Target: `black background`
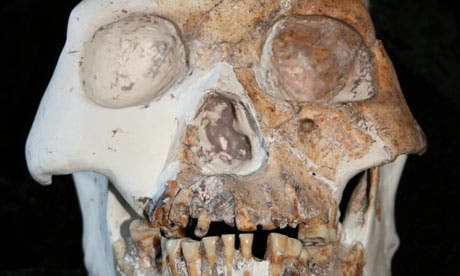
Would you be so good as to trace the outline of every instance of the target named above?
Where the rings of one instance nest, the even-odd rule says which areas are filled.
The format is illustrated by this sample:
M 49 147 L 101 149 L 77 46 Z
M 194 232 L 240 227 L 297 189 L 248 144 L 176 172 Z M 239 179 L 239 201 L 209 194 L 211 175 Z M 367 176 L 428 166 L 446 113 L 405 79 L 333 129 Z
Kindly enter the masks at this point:
M 419 0 L 415 1 L 389 0 L 374 0 L 371 12 L 377 31 L 395 65 L 404 93 L 413 113 L 426 133 L 430 146 L 424 156 L 410 156 L 397 195 L 396 210 L 397 228 L 402 242 L 393 262 L 393 275 L 458 275 L 460 232 L 457 227 L 459 216 L 459 141 L 458 137 L 460 97 L 459 13 L 453 7 L 454 1 Z M 1 68 L 0 89 L 0 151 L 2 158 L 0 169 L 0 219 L 1 223 L 0 250 L 0 274 L 23 275 L 79 275 L 84 273 L 81 245 L 81 218 L 75 191 L 69 176 L 54 177 L 52 186 L 43 187 L 34 182 L 27 172 L 23 151 L 26 137 L 41 97 L 51 77 L 61 49 L 65 41 L 66 24 L 70 11 L 80 1 L 72 0 L 1 0 L 0 31 L 1 40 L 0 63 Z

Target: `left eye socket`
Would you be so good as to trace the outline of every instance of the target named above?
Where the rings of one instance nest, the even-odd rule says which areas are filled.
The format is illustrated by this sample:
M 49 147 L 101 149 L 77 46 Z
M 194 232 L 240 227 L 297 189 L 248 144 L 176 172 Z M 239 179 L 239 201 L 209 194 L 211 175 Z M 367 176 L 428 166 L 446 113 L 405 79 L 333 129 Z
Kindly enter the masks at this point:
M 263 50 L 261 70 L 263 71 L 258 77 L 259 84 L 271 95 L 285 100 L 301 102 L 339 102 L 363 100 L 372 97 L 375 93 L 375 89 L 372 83 L 373 66 L 369 54 L 358 33 L 348 26 L 336 20 L 320 16 L 307 16 L 303 17 L 291 17 L 277 22 L 272 29 Z
M 85 46 L 81 75 L 86 95 L 95 103 L 102 106 L 112 108 L 119 108 L 147 104 L 162 94 L 174 84 L 187 70 L 184 46 L 173 24 L 167 20 L 158 16 L 143 14 L 134 14 L 115 22 L 107 25 L 99 29 Z

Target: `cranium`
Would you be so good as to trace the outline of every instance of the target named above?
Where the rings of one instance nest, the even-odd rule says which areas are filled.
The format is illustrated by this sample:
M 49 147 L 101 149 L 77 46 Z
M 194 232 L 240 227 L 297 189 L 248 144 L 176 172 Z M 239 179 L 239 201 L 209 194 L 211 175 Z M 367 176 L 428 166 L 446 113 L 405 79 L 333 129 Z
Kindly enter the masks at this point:
M 69 21 L 68 38 L 53 77 L 43 98 L 26 145 L 27 164 L 35 180 L 50 185 L 52 175 L 73 173 L 83 213 L 85 261 L 90 275 L 126 274 L 175 275 L 380 275 L 391 273 L 391 258 L 398 245 L 393 216 L 393 199 L 407 154 L 423 152 L 425 145 L 424 135 L 407 107 L 391 63 L 380 41 L 376 39 L 372 23 L 365 5 L 359 0 L 264 1 L 195 0 L 185 1 L 155 0 L 87 0 L 80 3 L 73 11 Z M 345 189 L 354 189 L 349 201 L 342 198 Z M 348 202 L 348 208 L 341 213 L 339 206 Z

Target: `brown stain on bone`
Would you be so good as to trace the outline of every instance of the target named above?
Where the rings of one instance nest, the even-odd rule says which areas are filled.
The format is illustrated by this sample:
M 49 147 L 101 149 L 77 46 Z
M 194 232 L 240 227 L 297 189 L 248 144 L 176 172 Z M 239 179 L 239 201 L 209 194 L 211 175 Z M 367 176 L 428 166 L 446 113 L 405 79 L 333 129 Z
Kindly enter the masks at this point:
M 325 240 L 333 238 L 337 229 L 337 202 L 333 201 L 330 187 L 316 176 L 321 176 L 333 181 L 338 160 L 344 157 L 355 159 L 363 157 L 374 142 L 367 129 L 360 126 L 360 121 L 364 121 L 376 131 L 378 135 L 392 151 L 393 158 L 402 153 L 423 151 L 425 144 L 423 133 L 411 115 L 400 90 L 394 70 L 381 44 L 375 40 L 374 30 L 368 14 L 361 2 L 357 0 L 314 0 L 310 1 L 291 1 L 288 6 L 281 8 L 280 1 L 247 1 L 243 8 L 240 1 L 204 1 L 199 5 L 192 1 L 185 1 L 182 6 L 165 0 L 159 3 L 170 3 L 169 7 L 164 6 L 165 15 L 175 20 L 188 42 L 199 41 L 198 46 L 190 46 L 190 52 L 197 52 L 189 59 L 192 67 L 208 68 L 217 61 L 225 61 L 234 66 L 237 78 L 247 92 L 251 104 L 255 109 L 263 137 L 267 141 L 277 135 L 284 138 L 269 145 L 269 160 L 260 172 L 246 177 L 221 176 L 225 184 L 222 189 L 232 194 L 235 211 L 241 218 L 239 225 L 244 229 L 253 229 L 258 223 L 269 229 L 277 227 L 287 219 L 289 223 L 299 223 L 310 226 L 302 230 L 305 235 L 318 235 Z M 276 19 L 293 16 L 319 15 L 336 19 L 356 30 L 359 35 L 372 54 L 372 61 L 375 67 L 374 80 L 377 87 L 377 95 L 369 100 L 348 104 L 301 104 L 275 100 L 263 92 L 255 79 L 253 69 L 258 63 L 265 36 Z M 345 275 L 360 275 L 364 264 L 363 249 L 357 246 L 343 249 L 319 247 L 310 253 L 316 256 L 310 267 L 312 271 L 328 268 L 333 261 L 339 271 L 344 271 Z M 200 173 L 197 167 L 197 156 L 190 148 L 199 144 L 198 128 L 188 125 L 178 159 L 183 162 L 177 181 L 181 189 L 189 189 L 195 182 Z M 310 161 L 299 160 L 290 149 L 301 149 Z M 236 32 L 229 32 L 227 27 L 239 22 L 247 24 Z M 265 195 L 255 199 L 248 198 L 247 194 L 260 194 L 261 186 Z M 170 212 L 172 207 L 164 205 L 159 214 Z M 205 209 L 212 205 L 203 201 L 196 207 Z M 318 167 L 305 169 L 311 160 Z M 288 199 L 292 204 L 279 205 Z M 296 192 L 286 192 L 285 186 Z M 374 208 L 379 209 L 378 197 Z M 218 211 L 210 216 L 219 217 Z M 234 6 L 235 10 L 229 9 L 229 5 Z M 279 183 L 272 183 L 273 178 Z M 178 8 L 184 11 L 177 13 Z
M 291 17 L 286 19 L 283 24 L 283 28 L 275 35 L 271 47 L 272 54 L 271 61 L 273 65 L 273 76 L 277 81 L 286 99 L 298 101 L 321 102 L 326 102 L 336 96 L 344 86 L 346 81 L 353 72 L 352 68 L 359 49 L 363 47 L 362 42 L 357 32 L 339 21 L 319 16 L 310 16 L 308 17 Z

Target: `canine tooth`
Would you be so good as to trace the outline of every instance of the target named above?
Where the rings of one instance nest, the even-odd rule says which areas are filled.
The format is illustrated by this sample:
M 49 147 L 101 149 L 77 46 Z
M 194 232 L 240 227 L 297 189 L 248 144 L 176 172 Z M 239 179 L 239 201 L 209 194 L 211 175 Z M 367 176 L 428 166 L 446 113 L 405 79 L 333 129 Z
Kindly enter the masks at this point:
M 224 245 L 224 253 L 226 273 L 225 275 L 231 275 L 232 273 L 232 264 L 234 256 L 235 247 L 235 235 L 233 234 L 230 234 L 226 235 L 222 235 L 221 238 Z
M 198 220 L 194 233 L 197 237 L 202 237 L 206 235 L 209 230 L 210 225 L 211 221 L 211 218 L 209 213 L 205 211 L 201 212 L 198 218 Z
M 240 234 L 239 237 L 240 243 L 241 253 L 244 258 L 248 260 L 251 259 L 252 255 L 252 248 L 253 238 L 253 234 Z
M 170 265 L 171 272 L 174 276 L 179 275 L 178 272 L 176 265 L 177 261 L 181 256 L 181 245 L 182 239 L 171 239 L 166 241 L 166 247 L 169 263 L 169 267 Z
M 183 254 L 186 261 L 187 267 L 188 272 L 189 276 L 196 276 L 201 275 L 201 260 L 200 247 L 200 243 L 199 241 L 189 240 L 184 240 L 181 244 Z
M 298 257 L 300 254 L 302 249 L 302 245 L 301 241 L 298 240 L 293 238 L 288 238 L 287 241 L 286 252 L 286 256 L 291 257 Z
M 272 233 L 268 236 L 267 245 L 267 250 L 265 254 L 265 259 L 268 259 L 270 263 L 270 275 L 276 276 L 282 274 L 283 266 L 283 259 L 285 254 L 288 238 L 287 236 L 280 234 L 276 233 Z
M 212 273 L 214 276 L 214 268 L 216 261 L 216 244 L 218 240 L 218 237 L 206 237 L 202 239 L 202 240 L 207 258 L 208 263 L 213 273 Z

